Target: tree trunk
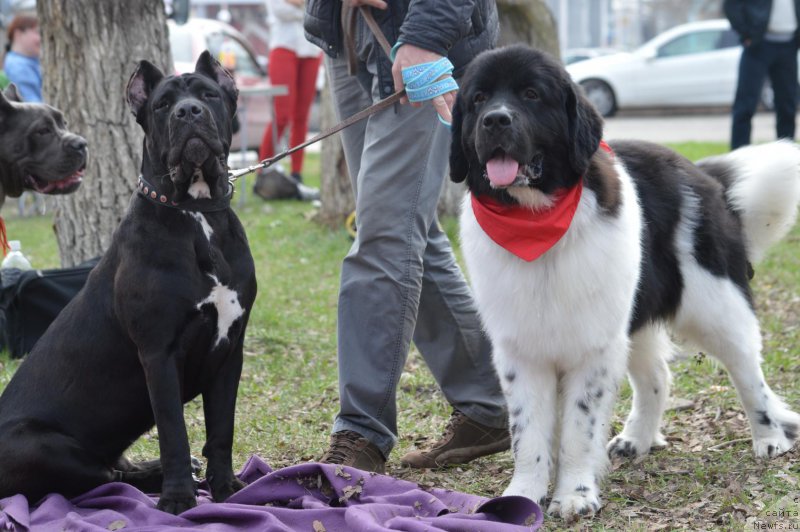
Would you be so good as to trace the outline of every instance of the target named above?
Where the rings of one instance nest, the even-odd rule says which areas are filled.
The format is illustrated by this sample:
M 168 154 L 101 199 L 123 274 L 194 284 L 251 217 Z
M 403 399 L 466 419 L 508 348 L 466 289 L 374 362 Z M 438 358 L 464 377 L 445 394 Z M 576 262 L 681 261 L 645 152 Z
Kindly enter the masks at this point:
M 503 46 L 515 43 L 523 43 L 548 52 L 557 58 L 560 58 L 559 44 L 556 23 L 551 11 L 544 0 L 497 0 L 501 31 L 498 46 Z
M 560 56 L 556 24 L 551 12 L 544 0 L 497 0 L 501 30 L 498 45 L 503 46 L 516 43 L 523 43 L 548 52 L 556 57 Z M 438 206 L 439 214 L 457 215 L 460 203 L 465 191 L 465 185 L 453 183 L 448 178 L 445 182 Z
M 143 135 L 126 103 L 125 90 L 129 78 L 139 60 L 146 58 L 167 73 L 173 72 L 163 0 L 38 0 L 37 7 L 42 37 L 43 94 L 46 101 L 64 112 L 71 130 L 84 136 L 89 143 L 89 158 L 83 183 L 76 193 L 58 198 L 55 219 L 55 228 L 63 267 L 71 266 L 103 253 L 109 246 L 112 234 L 126 209 L 140 168 Z
M 340 136 L 336 134 L 323 140 L 321 144 L 321 206 L 319 214 L 319 221 L 333 229 L 340 228 L 348 215 L 354 210 L 355 204 Z M 323 131 L 333 126 L 337 122 L 328 85 L 326 84 L 321 96 L 321 109 L 320 126 Z

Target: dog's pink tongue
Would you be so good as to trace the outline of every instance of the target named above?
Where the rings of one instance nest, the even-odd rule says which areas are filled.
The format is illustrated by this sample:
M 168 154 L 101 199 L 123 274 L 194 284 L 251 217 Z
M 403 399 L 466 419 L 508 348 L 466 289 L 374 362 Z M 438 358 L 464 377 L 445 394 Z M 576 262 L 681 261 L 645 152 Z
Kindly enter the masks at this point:
M 486 165 L 487 174 L 491 183 L 496 186 L 509 186 L 515 179 L 519 170 L 519 165 L 517 161 L 506 155 L 502 155 L 489 160 Z

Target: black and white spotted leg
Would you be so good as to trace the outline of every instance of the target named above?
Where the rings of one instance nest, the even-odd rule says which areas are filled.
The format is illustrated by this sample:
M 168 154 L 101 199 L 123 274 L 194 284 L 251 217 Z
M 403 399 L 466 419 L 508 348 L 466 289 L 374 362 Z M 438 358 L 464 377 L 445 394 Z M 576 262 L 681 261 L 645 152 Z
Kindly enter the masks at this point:
M 773 458 L 790 450 L 794 445 L 800 431 L 800 415 L 790 409 L 770 388 L 765 379 L 760 366 L 762 342 L 758 321 L 749 303 L 738 288 L 729 280 L 716 278 L 698 268 L 691 269 L 687 268 L 684 301 L 675 319 L 675 327 L 678 334 L 718 358 L 728 370 L 749 419 L 753 440 L 754 454 L 760 458 Z M 715 295 L 713 302 L 709 302 L 705 296 L 711 289 Z
M 538 503 L 543 503 L 547 495 L 552 459 L 552 451 L 557 411 L 557 376 L 555 370 L 551 365 L 537 364 L 529 360 L 506 356 L 496 350 L 494 356 L 496 368 L 500 377 L 509 411 L 509 422 L 514 460 L 514 471 L 512 479 L 504 494 L 525 496 Z
M 612 457 L 635 458 L 646 455 L 652 447 L 662 447 L 666 445 L 666 441 L 660 431 L 661 421 L 669 394 L 671 377 L 667 362 L 672 350 L 672 344 L 666 330 L 662 327 L 653 325 L 641 329 L 631 336 L 630 358 L 628 364 L 628 375 L 633 391 L 633 405 L 622 432 L 610 441 L 607 447 L 608 452 Z
M 618 340 L 603 353 L 586 356 L 583 363 L 565 372 L 561 379 L 562 421 L 558 460 L 558 471 L 555 491 L 548 512 L 553 515 L 559 515 L 568 520 L 576 516 L 594 515 L 601 507 L 599 483 L 607 470 L 608 460 L 605 448 L 608 435 L 610 420 L 619 384 L 624 374 L 627 350 L 627 340 L 623 338 Z

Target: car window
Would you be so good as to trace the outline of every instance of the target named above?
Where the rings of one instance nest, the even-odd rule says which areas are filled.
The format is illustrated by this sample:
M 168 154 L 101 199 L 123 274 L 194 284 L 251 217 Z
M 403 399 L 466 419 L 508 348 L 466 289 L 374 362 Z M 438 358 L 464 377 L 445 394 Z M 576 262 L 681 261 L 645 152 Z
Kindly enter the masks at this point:
M 700 31 L 680 36 L 670 41 L 659 48 L 658 53 L 658 57 L 669 57 L 707 52 L 717 49 L 721 38 L 721 30 L 710 30 L 708 31 Z
M 230 35 L 220 32 L 212 33 L 207 36 L 207 47 L 211 54 L 219 60 L 222 65 L 238 74 L 248 76 L 263 76 L 263 73 L 255 60 L 242 43 Z

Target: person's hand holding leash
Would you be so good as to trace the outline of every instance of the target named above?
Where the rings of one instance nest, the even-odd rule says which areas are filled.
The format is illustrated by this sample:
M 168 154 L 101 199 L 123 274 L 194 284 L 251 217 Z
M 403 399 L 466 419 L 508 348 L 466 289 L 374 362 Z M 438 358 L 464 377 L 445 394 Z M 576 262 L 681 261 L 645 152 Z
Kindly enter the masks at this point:
M 396 48 L 392 70 L 395 89 L 406 86 L 402 73 L 404 69 L 425 63 L 436 64 L 444 58 L 440 55 L 410 44 L 403 44 Z M 434 97 L 430 100 L 443 122 L 449 124 L 452 119 L 451 111 L 454 104 L 456 91 L 452 90 Z M 441 81 L 451 77 L 448 71 L 435 80 Z M 418 107 L 423 104 L 419 102 L 412 102 L 413 106 Z M 404 97 L 400 103 L 408 103 L 409 99 Z
M 407 94 L 399 101 L 404 104 L 410 101 L 413 107 L 420 107 L 424 101 L 430 100 L 438 114 L 440 121 L 449 126 L 452 119 L 451 111 L 454 104 L 457 85 L 451 76 L 453 67 L 449 60 L 438 54 L 411 44 L 398 42 L 392 50 L 391 58 L 393 62 L 392 72 L 395 90 L 406 89 Z M 384 0 L 343 0 L 346 4 L 354 8 L 361 7 L 371 7 L 383 10 L 389 6 Z

